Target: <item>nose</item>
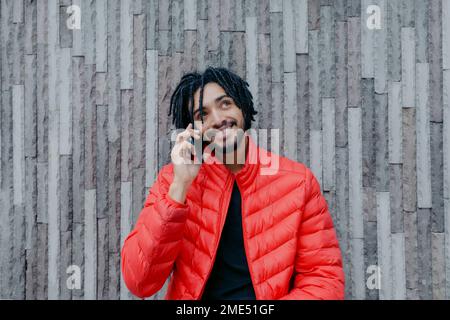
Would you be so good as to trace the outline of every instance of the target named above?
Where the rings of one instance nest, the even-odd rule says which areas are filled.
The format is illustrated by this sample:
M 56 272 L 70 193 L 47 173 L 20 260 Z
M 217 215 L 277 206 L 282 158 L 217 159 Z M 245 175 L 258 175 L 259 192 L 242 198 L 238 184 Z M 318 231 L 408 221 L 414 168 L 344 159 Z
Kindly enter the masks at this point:
M 219 129 L 223 126 L 226 125 L 226 119 L 220 112 L 220 111 L 215 110 L 211 110 L 210 114 L 209 115 L 209 119 L 207 119 L 211 121 L 211 127 L 215 129 Z

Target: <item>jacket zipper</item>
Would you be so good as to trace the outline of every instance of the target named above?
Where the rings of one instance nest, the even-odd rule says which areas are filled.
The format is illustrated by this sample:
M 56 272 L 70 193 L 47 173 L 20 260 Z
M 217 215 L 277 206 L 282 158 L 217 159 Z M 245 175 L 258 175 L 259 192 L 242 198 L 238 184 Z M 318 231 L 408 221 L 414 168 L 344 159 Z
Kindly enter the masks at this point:
M 231 196 L 232 192 L 232 188 L 231 187 L 231 192 L 227 193 L 227 198 L 225 204 L 226 204 L 225 211 L 221 216 L 223 216 L 220 226 L 219 236 L 217 241 L 215 245 L 214 256 L 212 262 L 212 263 L 209 269 L 208 274 L 204 283 L 198 299 L 199 300 L 201 299 L 205 289 L 206 285 L 211 273 L 212 269 L 214 265 L 217 253 L 218 247 L 220 241 L 224 223 L 226 220 L 227 213 Z M 233 175 L 232 175 L 231 179 L 232 185 L 233 186 L 234 181 L 235 179 Z
M 256 300 L 258 300 L 258 294 L 256 288 L 256 286 L 254 284 L 254 277 L 252 272 L 252 268 L 250 266 L 250 262 L 248 254 L 248 248 L 245 233 L 246 235 L 244 220 L 244 202 L 242 197 L 241 205 L 241 217 L 243 234 L 243 238 L 245 253 L 247 261 L 247 264 L 249 271 L 252 284 L 255 294 Z M 239 185 L 236 180 L 236 182 L 240 191 L 241 190 L 240 186 Z M 241 195 L 242 196 L 242 192 Z

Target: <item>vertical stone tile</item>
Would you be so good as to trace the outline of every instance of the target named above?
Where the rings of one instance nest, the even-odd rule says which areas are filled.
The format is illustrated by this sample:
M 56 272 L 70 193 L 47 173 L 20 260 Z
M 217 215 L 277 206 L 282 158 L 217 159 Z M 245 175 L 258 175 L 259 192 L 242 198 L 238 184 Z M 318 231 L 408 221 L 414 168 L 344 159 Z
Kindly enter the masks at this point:
M 134 56 L 133 60 L 134 64 L 133 69 L 134 69 L 133 90 L 134 103 L 131 109 L 131 117 L 132 121 L 131 130 L 131 138 L 133 142 L 131 145 L 132 159 L 132 166 L 133 168 L 145 166 L 145 111 L 146 97 L 145 93 L 146 87 L 146 72 L 145 29 L 145 15 L 134 15 L 134 48 L 133 52 Z
M 245 32 L 230 32 L 229 66 L 230 69 L 242 78 L 245 78 L 246 72 L 246 62 L 245 64 L 246 59 Z
M 361 12 L 361 1 L 359 0 L 347 0 L 347 16 L 350 17 L 359 17 Z
M 68 155 L 72 154 L 72 77 L 72 61 L 70 48 L 65 48 L 60 50 L 60 57 L 58 77 L 58 84 L 59 84 L 57 104 L 59 109 L 59 153 L 62 155 Z
M 321 98 L 330 98 L 335 96 L 336 79 L 335 50 L 335 27 L 333 9 L 331 6 L 322 6 L 320 10 L 321 12 L 321 27 L 319 33 L 319 67 L 320 71 L 319 76 L 320 94 Z
M 342 22 L 347 21 L 347 0 L 336 0 L 331 3 L 332 4 L 334 8 L 335 21 L 338 22 Z
M 360 28 L 361 18 L 349 18 L 347 23 L 348 31 L 348 99 L 348 107 L 356 107 L 361 106 L 361 84 L 360 80 L 361 76 L 361 48 L 360 44 L 361 38 L 361 32 Z
M 86 26 L 84 22 L 82 21 L 86 19 L 81 18 L 81 23 L 84 27 L 82 29 L 80 24 L 80 29 L 74 28 L 72 31 L 72 55 L 78 57 L 85 56 L 85 34 L 84 30 Z M 86 5 L 87 3 L 83 0 L 72 0 L 72 5 L 74 6 L 74 10 L 68 11 L 70 12 L 65 14 L 73 15 L 77 14 L 76 8 L 80 8 L 80 12 L 83 16 L 86 9 Z M 38 16 L 39 18 L 39 11 Z M 39 4 L 38 7 L 39 9 Z
M 196 21 L 197 20 L 207 20 L 208 18 L 208 12 L 209 8 L 208 4 L 208 0 L 198 0 L 196 5 L 197 11 L 195 14 L 197 15 Z
M 419 208 L 432 208 L 431 179 L 431 167 L 430 144 L 430 125 L 429 102 L 429 67 L 427 63 L 418 63 L 416 66 L 416 104 L 416 140 L 417 150 L 421 150 L 416 154 L 417 172 L 417 204 Z
M 390 181 L 389 185 L 390 201 L 391 223 L 391 233 L 400 233 L 404 231 L 404 227 L 403 204 L 402 206 L 403 200 L 402 169 L 402 165 L 398 164 L 389 164 L 390 172 Z
M 115 253 L 110 253 L 108 261 L 109 262 L 108 271 L 108 277 L 109 291 L 108 289 L 109 294 L 107 299 L 112 300 L 119 300 L 120 294 L 120 276 L 121 272 L 120 265 L 120 252 Z
M 80 271 L 82 275 L 86 276 L 85 267 L 85 246 L 84 220 L 81 222 L 74 222 L 72 226 L 72 264 L 80 268 Z M 82 286 L 79 289 L 75 288 L 72 291 L 72 300 L 79 300 L 84 299 L 85 288 L 85 284 L 82 277 L 80 285 Z M 84 191 L 83 189 L 82 206 L 84 212 Z
M 256 13 L 257 11 L 258 29 L 258 33 L 260 34 L 264 34 L 269 35 L 270 33 L 270 0 L 260 0 L 255 2 L 257 3 Z M 246 15 L 249 16 L 251 15 Z
M 64 5 L 60 5 L 62 4 L 60 2 L 59 11 L 59 39 L 60 47 L 63 48 L 71 48 L 73 44 L 73 31 L 67 27 L 67 21 L 71 21 L 71 17 L 68 11 L 68 9 L 70 13 L 69 5 L 71 4 Z
M 183 52 L 184 48 L 184 32 L 185 28 L 184 23 L 185 19 L 184 18 L 184 0 L 172 0 L 171 15 L 171 28 L 172 33 L 171 34 L 173 47 L 172 45 L 172 54 L 176 52 Z
M 272 82 L 272 104 L 270 112 L 270 118 L 271 128 L 275 129 L 279 129 L 280 147 L 280 153 L 284 155 L 284 143 L 283 124 L 283 120 L 281 114 L 280 109 L 283 104 L 283 84 L 276 82 Z
M 26 137 L 24 143 L 24 156 L 36 158 L 37 154 L 37 85 L 36 62 L 36 54 L 25 55 L 25 68 L 24 93 L 24 126 L 26 129 Z
M 363 232 L 362 189 L 363 185 L 362 180 L 362 130 L 361 126 L 362 122 L 361 108 L 349 108 L 348 126 L 349 134 L 349 143 L 348 150 L 349 154 L 348 165 L 349 189 L 349 217 L 351 238 L 363 238 Z
M 323 158 L 322 160 L 323 155 L 322 150 L 322 131 L 318 130 L 310 130 L 310 168 L 313 172 L 319 182 L 322 189 L 323 169 Z M 285 154 L 287 154 L 286 147 L 287 144 L 285 142 Z M 285 128 L 285 132 L 289 132 L 289 128 Z M 287 133 L 285 137 L 286 140 Z
M 351 269 L 352 273 L 350 278 L 352 291 L 351 292 L 352 299 L 359 300 L 365 300 L 365 296 L 364 265 L 364 239 L 360 238 L 352 238 L 351 241 Z
M 428 6 L 432 4 L 427 2 L 415 0 L 414 2 L 415 10 L 414 15 L 415 13 L 414 22 L 415 29 L 416 63 L 427 63 L 427 45 L 428 47 L 427 39 L 427 35 L 429 27 L 427 17 L 428 19 Z
M 30 54 L 37 54 L 37 1 L 27 1 L 25 4 L 24 20 L 25 26 L 25 36 L 24 34 L 25 40 L 25 54 L 29 55 Z
M 184 0 L 184 29 L 187 30 L 197 30 L 197 0 Z
M 443 180 L 444 173 L 443 166 L 443 143 L 442 145 L 443 137 L 442 123 L 438 123 L 430 122 L 430 134 L 431 132 L 430 144 L 431 174 L 431 186 L 432 208 L 432 231 L 435 232 L 440 233 L 444 232 L 444 207 Z
M 267 129 L 272 128 L 271 124 L 269 120 L 270 115 L 270 111 L 272 107 L 271 88 L 271 84 L 270 77 L 271 79 L 270 49 L 270 35 L 261 33 L 258 36 L 257 48 L 258 52 L 258 90 L 252 94 L 258 95 L 257 104 L 255 104 L 255 108 L 259 113 L 255 116 L 258 120 L 255 124 L 255 129 L 256 127 Z M 296 82 L 301 84 L 301 81 Z M 307 86 L 307 83 L 303 84 Z
M 297 162 L 297 123 L 296 119 L 297 111 L 297 96 L 296 85 L 297 81 L 295 72 L 291 73 L 284 73 L 284 108 L 283 112 L 284 130 L 284 145 L 285 149 L 284 152 L 285 156 Z M 319 141 L 312 141 L 315 142 L 320 147 Z M 319 152 L 322 149 L 318 148 Z
M 145 174 L 146 180 L 145 184 L 148 188 L 152 185 L 156 178 L 158 170 L 158 107 L 157 109 L 158 101 L 158 54 L 156 50 L 147 50 L 146 55 L 147 66 L 146 99 L 146 121 L 145 125 L 146 131 L 145 148 L 145 159 L 146 169 Z
M 378 246 L 377 250 L 378 254 L 378 262 L 380 269 L 381 276 L 380 299 L 383 300 L 388 300 L 392 299 L 393 286 L 392 281 L 392 257 L 391 234 L 390 204 L 389 201 L 389 192 L 377 192 L 377 242 Z
M 380 20 L 381 28 L 379 29 L 369 30 L 374 34 L 373 39 L 374 40 L 373 47 L 374 52 L 373 55 L 374 62 L 373 63 L 373 72 L 375 80 L 374 85 L 375 92 L 380 94 L 387 93 L 388 65 L 388 60 L 387 23 L 387 15 L 386 0 L 378 0 L 373 3 L 380 8 Z M 367 29 L 367 22 L 366 27 Z
M 158 42 L 158 14 L 159 0 L 149 0 L 144 2 L 145 6 L 145 10 L 147 19 L 147 24 L 146 22 L 147 28 L 146 33 L 147 39 L 146 44 L 147 42 L 147 49 L 156 50 Z M 170 1 L 165 1 L 168 3 Z
M 158 167 L 159 169 L 170 160 L 170 147 L 169 124 L 170 120 L 167 113 L 167 108 L 169 108 L 170 102 L 170 97 L 172 93 L 172 86 L 174 66 L 172 66 L 170 57 L 161 57 L 160 55 L 158 62 L 158 104 L 159 108 L 158 125 L 158 139 L 159 137 L 158 153 L 159 157 L 158 162 Z M 132 181 L 130 180 L 126 180 L 122 179 L 122 181 Z
M 320 2 L 315 0 L 308 0 L 308 29 L 311 30 L 316 30 L 320 29 Z
M 361 0 L 361 57 L 361 74 L 362 78 L 374 78 L 374 64 L 375 56 L 374 52 L 375 46 L 375 34 L 374 30 L 368 27 L 368 23 L 369 13 L 367 11 L 368 6 L 373 4 L 370 0 Z
M 73 75 L 72 82 L 72 122 L 72 147 L 73 175 L 72 179 L 73 183 L 73 221 L 79 223 L 83 222 L 84 216 L 84 181 L 85 167 L 85 110 L 84 100 L 85 74 L 84 58 L 78 57 L 72 57 L 72 64 Z
M 442 39 L 442 66 L 444 70 L 450 69 L 450 0 L 442 0 Z
M 298 161 L 304 163 L 304 164 L 309 163 L 309 155 L 310 151 L 309 147 L 310 135 L 310 124 L 311 120 L 310 117 L 309 94 L 309 85 L 308 62 L 308 55 L 300 54 L 302 55 L 297 55 L 297 104 L 297 113 L 298 135 L 297 139 Z
M 432 285 L 432 251 L 431 228 L 431 209 L 424 209 L 418 208 L 417 215 L 417 241 L 418 245 L 417 249 L 418 261 L 418 280 L 419 278 L 418 287 L 419 297 L 422 299 L 432 299 L 433 294 Z
M 60 237 L 61 239 L 61 249 L 60 264 L 60 268 L 59 272 L 61 280 L 60 281 L 60 300 L 72 300 L 72 288 L 68 287 L 67 282 L 68 278 L 71 274 L 67 272 L 68 267 L 72 265 L 72 230 L 68 231 L 61 231 Z
M 401 15 L 402 27 L 414 27 L 415 25 L 415 12 L 416 10 L 414 1 L 406 0 L 400 0 L 401 2 Z
M 132 227 L 132 181 L 122 182 L 120 190 L 121 194 L 121 198 L 120 203 L 121 203 L 120 226 L 121 234 L 120 247 L 122 248 L 124 242 L 126 238 L 131 231 Z M 129 300 L 131 297 L 131 295 L 125 284 L 122 273 L 120 273 L 121 284 L 120 287 L 120 300 Z
M 387 13 L 387 51 L 388 79 L 392 81 L 401 81 L 401 69 L 402 65 L 401 54 L 401 9 L 400 5 L 402 0 L 392 0 L 386 1 Z
M 297 54 L 308 53 L 308 0 L 294 1 L 295 25 L 295 34 L 296 52 Z
M 282 12 L 282 0 L 270 0 L 270 8 L 269 6 L 270 13 L 277 12 Z
M 219 1 L 220 15 L 220 19 L 215 22 L 214 23 L 220 22 L 220 31 L 234 31 L 234 13 L 233 15 L 234 8 L 236 4 L 236 0 L 227 0 L 223 1 Z
M 245 41 L 246 51 L 245 49 L 246 54 L 245 58 L 246 62 L 246 73 L 245 78 L 249 85 L 249 89 L 252 94 L 254 106 L 257 111 L 263 111 L 258 109 L 259 105 L 259 81 L 258 46 L 257 23 L 257 17 L 247 17 L 246 20 Z M 258 112 L 260 113 L 254 118 L 256 119 L 255 123 L 254 128 L 258 128 L 259 118 L 262 112 Z
M 97 296 L 93 299 L 103 300 L 108 299 L 109 295 L 109 262 L 108 229 L 109 229 L 108 224 L 109 218 L 98 218 L 97 221 L 97 267 L 96 271 L 97 275 L 97 281 L 96 286 Z
M 108 113 L 107 106 L 100 106 L 96 106 L 96 145 L 95 147 L 97 151 L 96 154 L 95 170 L 96 178 L 96 187 L 97 195 L 96 193 L 97 209 L 96 207 L 97 217 L 100 219 L 108 217 L 110 213 L 109 210 L 109 200 L 108 185 L 109 165 L 108 134 Z
M 283 22 L 283 51 L 282 49 L 284 73 L 295 71 L 296 63 L 295 58 L 296 52 L 295 17 L 294 4 L 292 0 L 283 0 L 283 12 L 282 16 Z
M 371 280 L 378 275 L 377 270 L 378 265 L 377 238 L 377 225 L 376 221 L 366 221 L 364 227 L 365 227 L 364 236 L 364 257 L 365 275 L 365 279 L 363 279 L 363 284 L 365 288 L 365 294 L 367 300 L 379 300 L 379 291 L 376 285 L 379 284 L 375 281 L 378 279 Z M 369 209 L 375 211 L 376 216 L 376 196 L 374 191 L 373 193 L 374 199 L 372 200 L 375 205 Z
M 405 237 L 404 233 L 394 233 L 391 235 L 392 245 L 392 299 L 399 300 L 406 300 L 406 288 L 405 265 Z
M 443 78 L 442 74 L 443 64 L 442 58 L 443 46 L 443 41 L 440 36 L 444 34 L 443 27 L 443 7 L 442 0 L 429 2 L 428 11 L 428 34 L 424 41 L 429 40 L 426 43 L 427 54 L 426 58 L 429 63 L 429 76 L 430 86 L 429 88 L 430 92 L 429 97 L 430 111 L 430 120 L 434 122 L 442 122 L 443 118 L 442 101 L 442 84 Z M 417 6 L 420 1 L 416 1 L 416 12 L 420 10 Z
M 348 162 L 348 147 L 336 147 L 336 185 L 341 186 L 336 189 L 336 201 L 337 221 L 335 221 L 337 235 L 343 258 L 343 262 L 346 279 L 350 279 L 350 257 L 349 226 L 349 184 L 348 169 L 349 171 Z M 351 289 L 351 281 L 346 281 L 345 295 L 349 298 Z
M 83 5 L 81 13 L 82 15 L 82 23 L 85 27 L 81 29 L 84 34 L 83 41 L 85 62 L 87 65 L 96 64 L 96 46 L 97 42 L 96 35 L 96 19 L 97 13 L 96 9 L 97 1 L 87 0 L 83 0 Z
M 48 82 L 49 96 L 48 142 L 48 298 L 52 300 L 60 298 L 60 259 L 60 204 L 59 204 L 61 176 L 59 170 L 59 109 L 57 104 L 59 96 L 58 72 L 60 72 L 58 48 L 58 7 L 57 3 L 49 3 L 48 8 L 48 52 L 49 78 Z
M 272 77 L 271 78 L 272 82 L 283 82 L 283 49 L 283 17 L 281 13 L 277 12 L 275 13 L 270 13 L 270 45 L 272 73 Z
M 209 57 L 208 46 L 208 42 L 207 42 L 209 31 L 207 27 L 207 20 L 198 20 L 197 25 L 196 39 L 197 45 L 197 49 L 196 60 L 199 72 L 203 72 L 207 67 L 209 63 L 208 59 Z
M 389 157 L 388 142 L 389 138 L 388 134 L 389 130 L 388 125 L 388 99 L 387 94 L 375 94 L 375 111 L 374 115 L 375 125 L 374 139 L 375 143 L 374 147 L 375 151 L 376 180 L 377 191 L 389 191 Z
M 37 282 L 36 296 L 38 300 L 47 300 L 48 296 L 48 233 L 48 224 L 44 223 L 37 223 L 37 246 L 36 244 L 37 252 L 37 267 L 36 265 L 37 273 Z
M 121 181 L 128 181 L 131 179 L 132 161 L 132 125 L 131 110 L 133 107 L 133 90 L 121 90 L 121 104 L 122 116 L 121 139 Z
M 376 104 L 374 90 L 374 79 L 362 79 L 362 104 L 361 108 L 362 112 L 362 139 L 364 143 L 362 147 L 363 167 L 363 186 L 376 186 L 376 162 L 375 143 L 376 143 L 374 134 L 375 134 L 376 123 L 375 112 Z
M 208 51 L 215 51 L 219 50 L 220 46 L 220 26 L 219 22 L 221 18 L 220 9 L 220 0 L 208 0 L 208 21 L 207 25 L 208 33 Z
M 91 189 L 89 190 L 85 190 L 85 195 L 84 197 L 85 201 L 84 205 L 85 209 L 84 232 L 84 299 L 89 300 L 93 300 L 97 298 L 97 263 L 98 265 L 97 256 L 97 226 L 96 203 L 96 189 Z
M 401 31 L 401 55 L 402 59 L 401 63 L 402 67 L 401 73 L 402 77 L 402 105 L 404 108 L 413 107 L 415 106 L 415 69 L 416 65 L 415 60 L 416 60 L 415 53 L 415 35 L 414 28 L 404 27 Z
M 450 295 L 449 294 L 450 281 L 448 281 L 450 273 L 450 263 L 449 265 L 450 259 L 450 206 L 450 199 L 446 198 L 445 200 L 444 198 L 445 221 L 445 247 L 444 245 L 445 251 L 445 275 L 446 281 L 445 285 L 446 295 L 446 299 L 448 299 Z
M 90 189 L 94 188 L 96 184 L 96 173 L 95 173 L 97 157 L 96 140 L 96 112 L 95 89 L 95 65 L 90 65 L 84 64 L 85 89 L 84 104 L 84 111 L 83 109 L 84 117 L 84 141 L 85 177 L 85 188 Z
M 120 19 L 120 86 L 121 89 L 133 89 L 133 16 L 131 11 L 132 9 L 132 0 L 125 0 L 120 2 L 121 6 L 119 11 L 121 12 Z
M 322 135 L 322 143 L 323 165 L 323 190 L 335 190 L 336 187 L 335 182 L 335 112 L 336 105 L 335 104 L 335 99 L 331 98 L 322 98 L 323 117 L 322 122 L 323 126 Z
M 348 98 L 347 94 L 348 90 L 348 42 L 348 31 L 347 22 L 336 22 L 335 38 L 336 56 L 336 78 L 335 99 L 336 105 L 335 124 L 336 128 L 335 139 L 336 146 L 343 147 L 348 144 L 347 119 L 348 116 L 347 111 Z
M 402 181 L 403 187 L 403 209 L 410 212 L 416 212 L 417 191 L 416 154 L 416 108 L 403 108 L 402 122 L 403 130 L 403 138 L 402 143 L 403 147 L 402 151 L 403 167 Z
M 434 231 L 431 235 L 432 246 L 431 250 L 432 260 L 432 296 L 433 300 L 446 300 L 446 290 L 445 285 L 446 281 L 445 264 L 445 233 L 434 233 Z
M 24 150 L 25 142 L 25 133 L 24 120 L 25 114 L 24 85 L 12 85 L 12 147 L 13 155 L 12 159 L 14 200 L 13 201 L 13 205 L 22 205 L 24 200 L 25 178 L 25 154 Z
M 320 75 L 319 46 L 318 31 L 314 30 L 309 32 L 309 59 L 308 63 L 309 79 L 309 97 L 310 119 L 311 120 L 310 127 L 311 130 L 321 130 L 322 126 L 321 120 L 322 118 L 322 113 L 320 95 Z
M 107 40 L 107 15 L 108 11 L 107 8 L 108 4 L 107 0 L 97 0 L 95 3 L 96 16 L 95 25 L 96 28 L 95 33 L 95 49 L 96 53 L 95 56 L 96 72 L 107 72 L 107 47 L 108 49 Z
M 402 129 L 403 131 L 402 122 L 402 113 L 401 90 L 401 82 L 390 82 L 388 92 L 388 125 L 389 147 L 389 163 L 394 164 L 398 164 L 402 163 Z

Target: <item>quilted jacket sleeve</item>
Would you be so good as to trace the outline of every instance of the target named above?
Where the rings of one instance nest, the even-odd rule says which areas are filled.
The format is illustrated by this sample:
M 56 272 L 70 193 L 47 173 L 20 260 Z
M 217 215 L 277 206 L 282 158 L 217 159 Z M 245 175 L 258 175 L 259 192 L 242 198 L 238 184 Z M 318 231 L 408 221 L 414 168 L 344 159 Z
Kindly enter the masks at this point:
M 319 183 L 311 171 L 307 167 L 306 172 L 306 201 L 302 218 L 302 223 L 299 232 L 299 238 L 296 257 L 294 285 L 292 290 L 285 296 L 281 299 L 293 299 L 297 300 L 316 299 L 322 299 L 339 300 L 344 299 L 344 276 L 341 253 L 333 223 L 332 218 L 328 210 L 327 202 L 321 192 Z
M 170 198 L 168 194 L 170 175 L 164 167 L 159 174 L 157 179 L 151 188 L 134 228 L 125 240 L 121 253 L 121 268 L 125 284 L 133 294 L 141 298 L 149 297 L 159 291 L 168 277 L 173 267 L 174 262 L 180 249 L 184 227 L 189 209 L 187 204 L 182 204 Z

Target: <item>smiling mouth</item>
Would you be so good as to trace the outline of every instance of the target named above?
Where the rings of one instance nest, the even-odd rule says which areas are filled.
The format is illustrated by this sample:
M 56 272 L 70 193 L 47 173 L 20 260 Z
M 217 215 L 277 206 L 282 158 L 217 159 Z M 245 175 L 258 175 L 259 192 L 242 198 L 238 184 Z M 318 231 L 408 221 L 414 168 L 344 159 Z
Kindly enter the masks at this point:
M 222 131 L 225 131 L 227 129 L 234 127 L 236 124 L 234 121 L 230 123 L 225 126 L 224 126 L 217 130 L 224 132 Z

